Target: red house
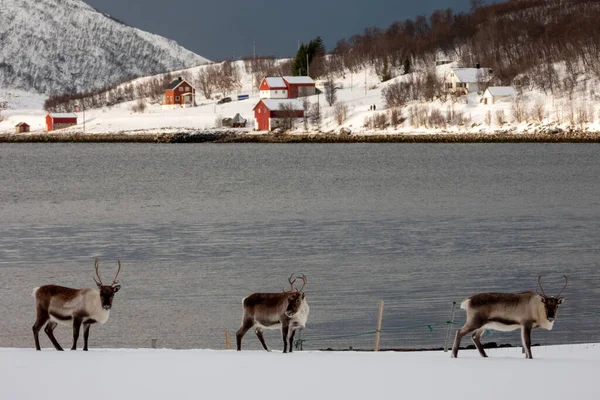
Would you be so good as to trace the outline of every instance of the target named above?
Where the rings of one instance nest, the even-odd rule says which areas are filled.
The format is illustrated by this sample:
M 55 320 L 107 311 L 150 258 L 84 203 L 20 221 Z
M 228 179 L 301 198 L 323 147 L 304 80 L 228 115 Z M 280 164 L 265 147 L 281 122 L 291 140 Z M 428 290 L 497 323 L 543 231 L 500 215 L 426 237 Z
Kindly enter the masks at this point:
M 262 99 L 255 105 L 254 110 L 257 130 L 262 131 L 266 130 L 269 131 L 279 127 L 282 123 L 284 118 L 304 118 L 304 107 L 302 101 L 297 99 Z
M 196 105 L 195 100 L 195 88 L 184 79 L 180 77 L 175 80 L 166 88 L 165 92 L 165 96 L 163 105 L 177 106 L 186 107 L 193 107 Z
M 316 94 L 315 80 L 307 76 L 283 76 L 281 77 L 264 77 L 259 88 L 260 97 L 270 99 L 283 99 L 287 98 L 291 99 L 295 98 L 308 96 Z
M 23 133 L 30 132 L 30 125 L 24 122 L 21 122 L 15 126 L 15 132 L 18 133 Z
M 46 127 L 47 133 L 58 129 L 61 129 L 76 125 L 77 125 L 77 115 L 73 113 L 49 113 L 46 117 Z

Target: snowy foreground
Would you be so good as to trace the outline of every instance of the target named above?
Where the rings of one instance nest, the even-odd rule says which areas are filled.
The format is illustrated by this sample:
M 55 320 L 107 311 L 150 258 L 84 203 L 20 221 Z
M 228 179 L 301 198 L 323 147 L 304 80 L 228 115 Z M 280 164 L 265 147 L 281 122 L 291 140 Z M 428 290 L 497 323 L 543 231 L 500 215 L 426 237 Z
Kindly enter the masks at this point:
M 345 352 L 299 352 L 285 355 L 278 352 L 247 351 L 243 352 L 200 350 L 113 350 L 99 349 L 88 352 L 58 352 L 48 349 L 38 353 L 31 349 L 0 349 L 0 399 L 146 399 L 260 399 L 278 397 L 289 399 L 443 399 L 447 400 L 471 398 L 486 399 L 600 399 L 600 387 L 595 379 L 600 369 L 600 344 L 541 347 L 533 347 L 534 360 L 524 360 L 520 348 L 489 350 L 490 359 L 483 359 L 474 351 L 461 351 L 458 359 L 450 359 L 449 353 L 437 352 L 402 353 L 391 352 L 369 353 Z

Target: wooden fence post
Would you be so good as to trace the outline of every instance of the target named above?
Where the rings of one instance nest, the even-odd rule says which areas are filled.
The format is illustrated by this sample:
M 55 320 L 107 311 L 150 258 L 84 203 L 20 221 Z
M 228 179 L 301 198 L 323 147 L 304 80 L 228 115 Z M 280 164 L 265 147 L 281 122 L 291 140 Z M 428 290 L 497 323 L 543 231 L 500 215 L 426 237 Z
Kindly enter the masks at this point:
M 156 338 L 152 338 L 151 341 L 151 347 L 154 349 L 158 348 L 157 347 L 157 340 Z
M 382 325 L 383 312 L 384 306 L 384 302 L 382 299 L 379 304 L 378 324 L 377 325 L 376 338 L 374 351 L 377 352 L 379 351 L 380 342 L 380 338 Z
M 225 332 L 225 348 L 226 350 L 230 350 L 231 348 L 231 344 L 230 333 L 228 329 L 226 329 Z
M 453 325 L 455 312 L 456 302 L 453 302 L 452 305 L 451 316 L 448 327 L 444 345 L 444 352 L 448 352 L 448 343 L 450 335 Z

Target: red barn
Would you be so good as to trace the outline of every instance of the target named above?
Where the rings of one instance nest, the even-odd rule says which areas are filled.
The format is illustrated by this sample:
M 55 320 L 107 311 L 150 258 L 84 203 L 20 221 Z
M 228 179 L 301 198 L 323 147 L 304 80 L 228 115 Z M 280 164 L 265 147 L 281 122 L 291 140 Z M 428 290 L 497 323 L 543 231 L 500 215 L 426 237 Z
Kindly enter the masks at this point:
M 288 88 L 288 98 L 293 98 L 304 97 L 316 94 L 316 88 L 314 80 L 308 76 L 287 76 L 282 78 L 284 79 Z
M 262 131 L 266 130 L 269 131 L 274 129 L 281 125 L 283 119 L 291 117 L 296 118 L 304 118 L 304 107 L 302 101 L 295 99 L 262 99 L 255 105 L 254 110 L 257 130 Z
M 283 99 L 287 98 L 291 99 L 295 98 L 308 96 L 316 94 L 315 80 L 307 76 L 283 76 L 281 77 L 264 77 L 259 88 L 261 98 L 276 99 Z
M 184 79 L 180 77 L 175 80 L 166 88 L 165 92 L 164 105 L 173 105 L 185 107 L 193 107 L 196 105 L 195 100 L 195 88 Z
M 77 115 L 73 113 L 49 113 L 46 117 L 46 127 L 47 133 L 58 129 L 61 129 L 76 125 L 77 125 Z

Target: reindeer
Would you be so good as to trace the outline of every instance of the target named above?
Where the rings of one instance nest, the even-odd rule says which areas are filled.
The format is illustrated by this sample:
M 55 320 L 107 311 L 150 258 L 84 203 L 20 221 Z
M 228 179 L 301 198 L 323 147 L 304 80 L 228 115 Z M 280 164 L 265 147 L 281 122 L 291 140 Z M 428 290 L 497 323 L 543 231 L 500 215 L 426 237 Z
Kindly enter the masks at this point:
M 305 327 L 309 312 L 309 307 L 306 300 L 305 295 L 302 291 L 307 282 L 305 275 L 292 280 L 293 274 L 287 279 L 290 284 L 290 289 L 281 293 L 255 293 L 243 299 L 243 316 L 241 326 L 236 334 L 237 350 L 241 352 L 241 345 L 242 339 L 249 329 L 256 327 L 256 334 L 265 351 L 269 351 L 263 336 L 264 329 L 281 329 L 284 345 L 284 353 L 288 353 L 288 342 L 290 354 L 292 350 L 292 346 L 296 330 Z M 296 289 L 294 284 L 298 278 L 303 282 L 301 289 Z
M 32 294 L 35 299 L 36 305 L 37 318 L 33 328 L 36 350 L 41 351 L 38 333 L 45 323 L 45 331 L 57 351 L 64 351 L 52 333 L 59 323 L 68 325 L 72 320 L 73 328 L 73 344 L 71 350 L 76 350 L 81 325 L 84 325 L 84 351 L 88 351 L 88 340 L 90 326 L 95 323 L 104 324 L 108 319 L 114 296 L 120 289 L 117 278 L 121 268 L 120 261 L 117 261 L 118 269 L 112 283 L 108 285 L 103 285 L 99 273 L 99 261 L 96 257 L 95 264 L 96 277 L 94 279 L 97 285 L 97 289 L 86 288 L 82 289 L 75 289 L 54 285 L 47 285 L 34 288 Z
M 481 356 L 487 357 L 480 340 L 482 334 L 488 329 L 500 331 L 511 331 L 521 328 L 521 335 L 522 343 L 527 359 L 532 359 L 531 346 L 531 330 L 539 327 L 551 331 L 558 312 L 558 307 L 564 300 L 560 295 L 568 284 L 568 277 L 564 274 L 565 284 L 557 296 L 546 296 L 541 283 L 541 276 L 538 277 L 538 283 L 542 292 L 534 293 L 530 291 L 521 293 L 484 293 L 475 295 L 464 300 L 461 304 L 461 309 L 465 309 L 467 313 L 467 319 L 465 325 L 457 331 L 452 351 L 452 357 L 456 359 L 462 337 L 472 332 L 472 339 Z

